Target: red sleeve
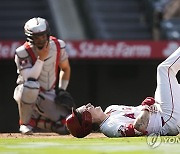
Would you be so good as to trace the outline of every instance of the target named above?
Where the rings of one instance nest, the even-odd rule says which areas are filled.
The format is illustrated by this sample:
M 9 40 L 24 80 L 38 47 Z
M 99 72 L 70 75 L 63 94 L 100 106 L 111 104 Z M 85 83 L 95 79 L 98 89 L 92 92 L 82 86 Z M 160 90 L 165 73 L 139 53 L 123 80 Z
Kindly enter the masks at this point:
M 131 124 L 127 125 L 129 126 L 123 126 L 121 125 L 118 131 L 120 132 L 123 137 L 134 137 L 135 135 L 135 130 L 133 125 Z
M 132 124 L 130 124 L 126 127 L 125 132 L 125 133 L 127 137 L 131 137 L 135 136 L 135 132 L 134 127 Z

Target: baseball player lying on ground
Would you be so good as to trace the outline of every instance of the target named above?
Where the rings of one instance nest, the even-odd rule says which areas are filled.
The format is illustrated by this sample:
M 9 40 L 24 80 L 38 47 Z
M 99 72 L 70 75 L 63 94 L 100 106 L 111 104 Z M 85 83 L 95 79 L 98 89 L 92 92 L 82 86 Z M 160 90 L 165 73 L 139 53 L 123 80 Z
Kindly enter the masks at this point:
M 161 118 L 160 110 L 154 99 L 150 97 L 148 97 L 141 103 L 143 104 L 136 107 L 120 105 L 112 105 L 108 107 L 105 111 L 104 113 L 101 107 L 95 107 L 89 103 L 89 104 L 80 107 L 75 110 L 74 109 L 72 113 L 67 119 L 67 126 L 71 134 L 76 137 L 80 138 L 84 137 L 90 133 L 94 130 L 99 127 L 101 132 L 105 135 L 109 137 L 118 137 L 147 135 L 148 134 L 159 131 L 160 128 L 162 128 L 163 122 Z
M 157 67 L 157 85 L 154 98 L 148 97 L 144 100 L 140 106 L 134 107 L 123 106 L 113 105 L 109 107 L 103 112 L 100 107 L 95 107 L 90 104 L 81 107 L 73 111 L 71 115 L 66 119 L 66 124 L 71 134 L 76 137 L 80 138 L 84 137 L 89 134 L 92 130 L 95 124 L 99 126 L 100 130 L 104 134 L 109 137 L 114 137 L 135 136 L 148 135 L 152 133 L 157 133 L 161 135 L 175 135 L 179 134 L 180 130 L 180 86 L 178 83 L 176 76 L 177 73 L 180 69 L 180 48 L 179 48 Z

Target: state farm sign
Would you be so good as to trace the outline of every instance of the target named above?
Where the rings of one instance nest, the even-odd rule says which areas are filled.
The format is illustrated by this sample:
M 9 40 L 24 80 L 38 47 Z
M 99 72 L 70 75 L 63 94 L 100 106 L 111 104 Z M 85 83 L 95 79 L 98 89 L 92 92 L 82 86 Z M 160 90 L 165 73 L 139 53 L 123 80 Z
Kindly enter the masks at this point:
M 120 57 L 127 58 L 145 57 L 144 58 L 150 57 L 151 53 L 151 47 L 148 45 L 138 44 L 130 45 L 125 42 L 118 42 L 114 44 L 110 44 L 105 42 L 105 43 L 100 44 L 96 44 L 92 42 L 82 42 L 81 44 L 80 42 L 79 49 L 80 49 L 79 56 L 84 57 L 90 57 L 96 58 L 100 57 L 105 58 L 118 58 Z
M 69 58 L 74 59 L 164 59 L 167 57 L 179 47 L 180 43 L 180 42 L 176 41 L 123 41 L 66 41 L 66 48 L 69 55 Z M 10 59 L 14 58 L 15 50 L 15 49 L 23 43 L 22 41 L 16 42 L 18 41 L 0 41 L 0 59 Z
M 180 42 L 162 41 L 157 42 L 151 41 L 77 41 L 75 42 L 67 42 L 67 50 L 71 58 L 80 58 L 99 59 L 103 58 L 108 59 L 163 59 L 167 57 L 179 47 Z

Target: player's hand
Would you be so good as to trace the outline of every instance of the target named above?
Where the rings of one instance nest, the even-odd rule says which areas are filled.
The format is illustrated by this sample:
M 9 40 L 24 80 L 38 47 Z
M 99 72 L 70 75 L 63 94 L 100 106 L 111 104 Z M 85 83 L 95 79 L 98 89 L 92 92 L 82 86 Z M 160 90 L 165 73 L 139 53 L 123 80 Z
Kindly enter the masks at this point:
M 146 111 L 145 110 L 152 113 L 155 113 L 159 111 L 157 105 L 158 104 L 154 104 L 149 106 L 147 105 L 143 105 L 142 107 L 142 111 Z
M 48 40 L 42 49 L 38 49 L 36 46 L 36 50 L 40 60 L 44 61 L 48 56 L 49 52 L 49 42 Z
M 150 106 L 150 111 L 151 113 L 155 113 L 159 111 L 157 106 L 158 105 L 154 104 Z
M 155 101 L 154 98 L 150 97 L 147 97 L 141 104 L 142 106 L 147 105 L 149 106 L 154 105 Z

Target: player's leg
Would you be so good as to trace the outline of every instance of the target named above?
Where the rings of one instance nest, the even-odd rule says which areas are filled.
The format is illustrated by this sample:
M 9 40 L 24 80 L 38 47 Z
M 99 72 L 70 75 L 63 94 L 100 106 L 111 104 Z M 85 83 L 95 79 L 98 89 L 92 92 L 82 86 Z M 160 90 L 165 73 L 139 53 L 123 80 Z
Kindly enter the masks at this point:
M 65 120 L 68 115 L 71 114 L 71 109 L 69 109 L 63 106 L 59 105 L 56 104 L 54 100 L 55 100 L 55 92 L 53 89 L 52 91 L 44 92 L 42 93 L 41 91 L 40 96 L 38 102 L 36 106 L 36 110 L 37 110 L 39 114 L 46 118 L 46 122 L 45 120 L 44 122 L 49 125 L 52 124 L 50 130 L 57 133 L 62 134 L 68 134 L 67 128 L 66 128 L 65 124 Z M 45 127 L 43 125 L 39 124 L 39 128 L 41 126 Z M 45 129 L 49 129 L 49 126 L 48 128 Z M 42 127 L 40 128 L 44 129 Z M 42 120 L 41 123 L 43 122 Z M 47 120 L 48 119 L 50 120 Z
M 39 83 L 36 81 L 26 81 L 25 83 L 18 86 L 16 88 L 14 92 L 14 98 L 18 104 L 19 115 L 20 119 L 20 132 L 22 132 L 24 134 L 31 134 L 32 132 L 33 127 L 30 125 L 29 125 L 31 117 L 32 117 L 33 112 L 35 104 L 36 103 L 39 92 Z
M 177 73 L 180 69 L 180 48 L 179 48 L 171 55 L 164 61 L 158 66 L 157 71 L 157 86 L 155 94 L 155 100 L 161 103 L 161 107 L 163 112 L 163 116 L 166 124 L 168 121 L 169 128 L 177 122 L 177 118 L 176 120 L 177 115 L 180 115 L 180 102 L 179 104 L 180 96 L 180 87 L 177 80 L 176 75 Z M 172 130 L 172 132 L 176 132 L 176 130 Z
M 65 119 L 64 121 L 59 121 L 55 122 L 43 116 L 38 116 L 40 117 L 33 119 L 35 118 L 31 118 L 31 120 L 35 125 L 35 132 L 53 132 L 57 133 L 61 135 L 65 135 L 69 134 L 69 132 L 66 127 L 65 123 Z

